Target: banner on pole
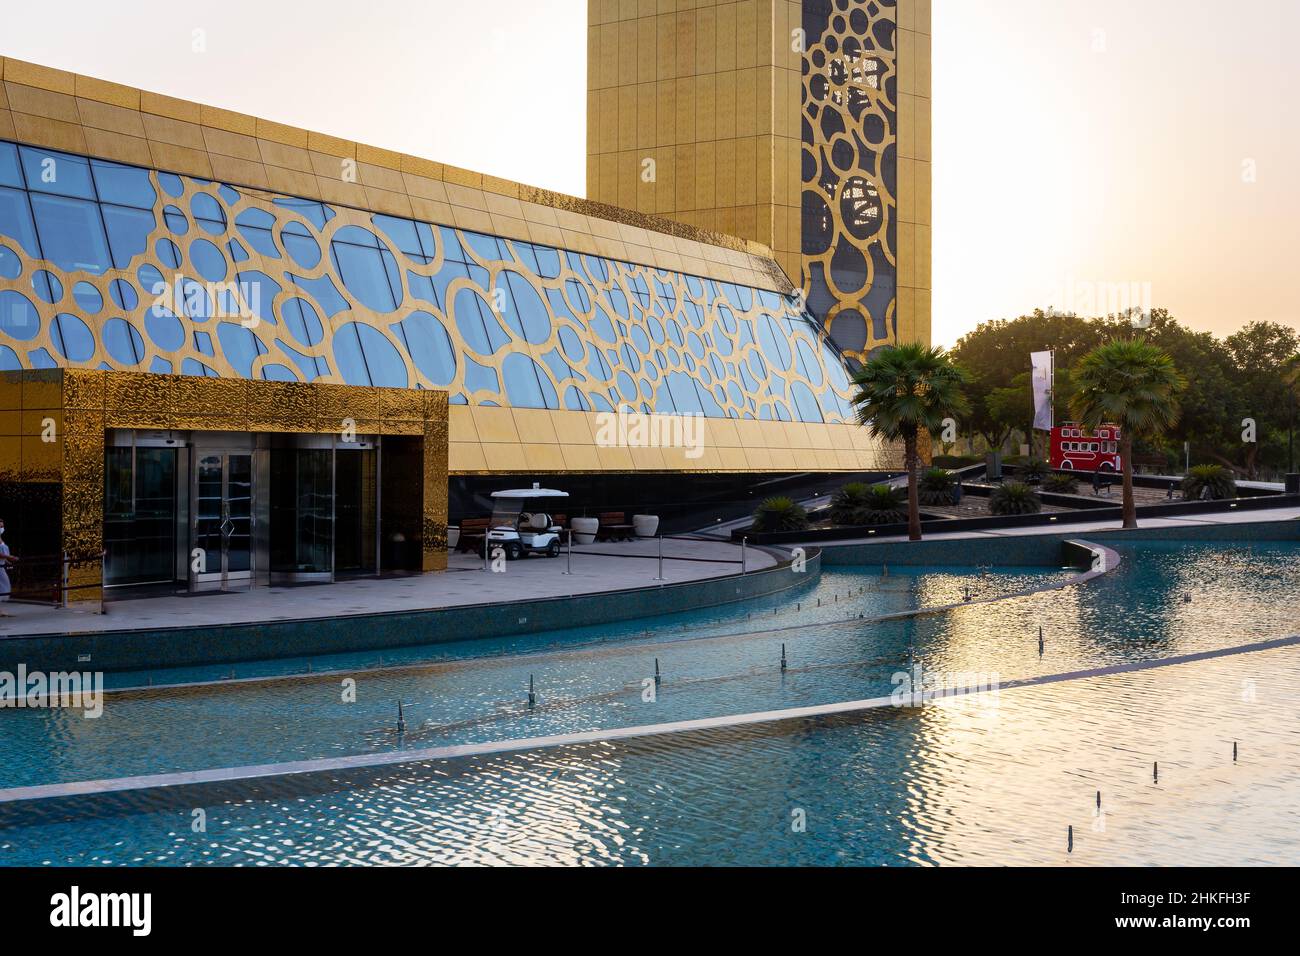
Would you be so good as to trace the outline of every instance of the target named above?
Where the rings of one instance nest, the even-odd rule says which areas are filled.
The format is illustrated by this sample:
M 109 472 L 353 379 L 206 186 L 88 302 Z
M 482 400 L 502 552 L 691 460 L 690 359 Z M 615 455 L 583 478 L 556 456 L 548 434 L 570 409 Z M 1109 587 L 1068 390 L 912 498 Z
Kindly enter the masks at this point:
M 1052 401 L 1054 353 L 1049 351 L 1031 353 L 1032 367 L 1032 384 L 1034 404 L 1034 412 L 1033 429 L 1050 431 L 1054 424 Z

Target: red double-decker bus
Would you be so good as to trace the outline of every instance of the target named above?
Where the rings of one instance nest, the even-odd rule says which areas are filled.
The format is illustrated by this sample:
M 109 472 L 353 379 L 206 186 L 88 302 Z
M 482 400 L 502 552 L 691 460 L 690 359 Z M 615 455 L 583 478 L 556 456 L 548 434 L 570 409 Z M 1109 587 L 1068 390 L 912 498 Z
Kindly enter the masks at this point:
M 1078 423 L 1064 423 L 1053 428 L 1051 432 L 1049 464 L 1054 469 L 1112 472 L 1121 472 L 1123 467 L 1119 445 L 1121 428 L 1112 424 L 1102 424 L 1092 431 Z

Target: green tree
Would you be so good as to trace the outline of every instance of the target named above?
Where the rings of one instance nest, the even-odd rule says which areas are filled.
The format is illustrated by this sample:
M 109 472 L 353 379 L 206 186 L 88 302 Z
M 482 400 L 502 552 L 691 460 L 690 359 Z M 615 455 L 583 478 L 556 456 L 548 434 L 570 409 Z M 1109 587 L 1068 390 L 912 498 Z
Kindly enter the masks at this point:
M 965 392 L 971 408 L 964 421 L 973 433 L 981 435 L 991 448 L 1001 449 L 1015 428 L 1029 426 L 1033 414 L 1012 420 L 1008 417 L 1013 401 L 1009 395 L 992 398 L 994 391 L 1018 388 L 1014 380 L 1023 374 L 1024 394 L 1029 395 L 1029 352 L 1055 350 L 1058 376 L 1055 403 L 1058 410 L 1065 410 L 1068 395 L 1062 381 L 1062 373 L 1080 357 L 1108 337 L 1107 328 L 1101 323 L 1076 316 L 1037 310 L 1033 314 L 1010 320 L 997 320 L 983 323 L 958 341 L 951 354 L 952 360 L 968 371 L 969 380 Z
M 1300 353 L 1289 358 L 1284 369 L 1284 380 L 1287 384 L 1290 392 L 1288 403 L 1288 473 L 1295 473 L 1296 466 L 1295 449 L 1295 433 L 1298 422 L 1297 413 L 1300 408 Z
M 1232 407 L 1226 421 L 1223 445 L 1213 457 L 1222 463 L 1231 465 L 1248 478 L 1257 478 L 1262 463 L 1280 467 L 1285 463 L 1287 437 L 1290 426 L 1292 392 L 1284 377 L 1289 362 L 1300 350 L 1300 336 L 1291 328 L 1277 322 L 1250 322 L 1224 341 L 1233 365 Z M 1254 420 L 1257 442 L 1242 442 L 1245 419 Z
M 1076 417 L 1086 426 L 1094 428 L 1103 423 L 1117 424 L 1122 429 L 1120 442 L 1123 461 L 1123 528 L 1136 528 L 1136 513 L 1133 492 L 1133 445 L 1136 438 L 1157 439 L 1177 422 L 1179 417 L 1179 396 L 1186 386 L 1186 381 L 1167 352 L 1140 337 L 1133 339 L 1115 339 L 1092 350 L 1076 364 L 1073 376 L 1076 388 L 1071 407 Z
M 859 423 L 869 428 L 873 436 L 903 443 L 908 482 L 908 511 L 909 539 L 921 539 L 918 492 L 919 438 L 922 433 L 936 435 L 944 428 L 944 419 L 961 417 L 969 409 L 962 389 L 968 375 L 940 348 L 914 343 L 882 348 L 857 371 L 853 380 L 857 390 L 852 399 Z

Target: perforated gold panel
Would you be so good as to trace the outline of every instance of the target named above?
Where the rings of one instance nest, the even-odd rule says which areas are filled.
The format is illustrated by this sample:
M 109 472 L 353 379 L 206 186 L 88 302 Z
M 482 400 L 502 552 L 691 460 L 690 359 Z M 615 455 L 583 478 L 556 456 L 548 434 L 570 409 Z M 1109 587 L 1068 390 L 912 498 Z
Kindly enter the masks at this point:
M 589 4 L 588 193 L 596 198 L 666 215 L 698 227 L 722 229 L 770 245 L 785 272 L 805 293 L 809 307 L 847 355 L 860 360 L 884 343 L 930 340 L 930 0 L 696 0 L 686 5 L 594 0 Z

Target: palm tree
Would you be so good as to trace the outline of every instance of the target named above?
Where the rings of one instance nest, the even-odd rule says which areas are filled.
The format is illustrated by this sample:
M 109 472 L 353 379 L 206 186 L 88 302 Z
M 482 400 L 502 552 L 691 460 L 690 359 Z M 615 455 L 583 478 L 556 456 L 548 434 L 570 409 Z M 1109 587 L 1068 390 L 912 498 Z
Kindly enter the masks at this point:
M 857 390 L 851 401 L 856 406 L 858 423 L 868 427 L 873 437 L 903 442 L 908 480 L 908 514 L 909 538 L 914 541 L 921 538 L 918 492 L 919 436 L 924 432 L 933 436 L 943 430 L 945 419 L 962 416 L 969 409 L 961 388 L 968 378 L 965 371 L 948 357 L 942 348 L 915 343 L 881 348 L 853 377 Z
M 1186 381 L 1167 352 L 1140 337 L 1133 339 L 1116 339 L 1097 347 L 1083 357 L 1075 366 L 1073 381 L 1076 390 L 1071 402 L 1071 409 L 1080 422 L 1093 429 L 1103 423 L 1117 424 L 1121 430 L 1120 444 L 1123 464 L 1123 528 L 1137 527 L 1133 488 L 1133 446 L 1135 438 L 1155 439 L 1177 422 L 1180 413 L 1178 396 L 1186 386 Z

